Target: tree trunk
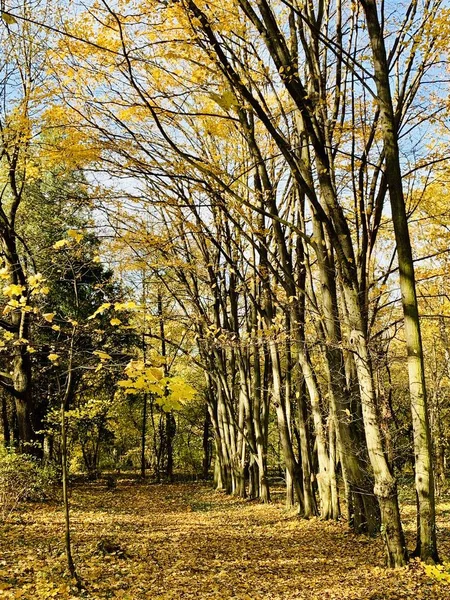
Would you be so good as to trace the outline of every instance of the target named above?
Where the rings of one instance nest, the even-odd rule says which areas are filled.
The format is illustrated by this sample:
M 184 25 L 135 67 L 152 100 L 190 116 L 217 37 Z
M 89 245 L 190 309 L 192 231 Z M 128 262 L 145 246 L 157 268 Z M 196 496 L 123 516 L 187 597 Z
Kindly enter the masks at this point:
M 141 437 L 141 478 L 145 480 L 146 474 L 146 441 L 147 419 L 147 393 L 144 393 L 143 398 L 142 426 Z
M 30 403 L 27 398 L 19 397 L 21 398 L 15 398 L 16 415 L 17 417 L 19 441 L 19 450 L 24 453 L 30 454 L 34 454 L 35 450 L 33 446 L 34 439 L 31 421 Z
M 306 385 L 311 405 L 315 436 L 316 440 L 318 464 L 317 482 L 321 507 L 321 515 L 323 519 L 337 518 L 338 516 L 333 509 L 332 504 L 332 495 L 330 473 L 330 458 L 327 451 L 325 435 L 320 406 L 320 399 L 318 385 L 306 350 L 300 348 L 298 355 Z
M 399 512 L 396 482 L 391 472 L 384 453 L 376 409 L 375 395 L 369 357 L 364 335 L 361 330 L 353 330 L 351 333 L 350 342 L 353 346 L 355 353 L 355 361 L 358 374 L 364 423 L 368 452 L 375 478 L 374 492 L 378 500 L 381 513 L 381 531 L 384 539 L 387 556 L 387 565 L 392 568 L 406 565 L 407 556 L 406 547 Z
M 324 319 L 323 332 L 325 348 L 325 368 L 327 376 L 330 401 L 330 415 L 336 427 L 336 439 L 338 444 L 343 474 L 346 479 L 348 496 L 347 505 L 350 517 L 348 522 L 356 531 L 374 534 L 379 530 L 379 513 L 373 493 L 373 479 L 362 458 L 365 454 L 365 440 L 356 429 L 354 421 L 358 417 L 353 413 L 357 407 L 352 406 L 351 391 L 347 382 L 343 353 L 341 349 L 342 339 L 336 284 L 336 271 L 331 252 L 327 250 L 323 227 L 315 216 L 313 218 L 314 234 L 318 241 L 316 248 L 321 285 L 322 307 Z M 346 313 L 344 319 L 349 320 Z M 358 396 L 358 406 L 360 401 Z
M 286 468 L 288 471 L 293 484 L 296 499 L 298 506 L 299 514 L 304 514 L 304 498 L 298 475 L 298 467 L 293 450 L 292 443 L 286 416 L 286 410 L 283 397 L 279 357 L 275 342 L 269 340 L 269 346 L 272 364 L 273 386 L 273 399 L 276 411 L 278 423 L 281 445 Z
M 210 464 L 211 466 L 211 449 L 210 434 L 211 420 L 208 408 L 205 403 L 205 412 L 202 443 L 203 450 L 202 471 L 202 476 L 204 480 L 208 479 Z
M 337 520 L 340 516 L 340 508 L 336 474 L 337 454 L 337 439 L 335 417 L 334 413 L 331 409 L 329 416 L 328 430 L 329 448 L 329 476 L 330 482 L 331 504 L 331 513 L 330 518 Z
M 27 351 L 22 345 L 18 345 L 15 350 L 13 360 L 13 371 L 12 376 L 14 389 L 14 393 L 19 435 L 19 450 L 22 452 L 35 455 L 41 455 L 39 448 L 36 444 L 37 440 L 33 428 L 32 400 L 31 385 L 31 364 L 29 355 Z M 15 336 L 18 340 L 19 333 Z
M 258 475 L 259 497 L 261 501 L 265 503 L 270 502 L 270 492 L 267 474 L 267 427 L 265 426 L 264 411 L 264 393 L 262 389 L 261 378 L 261 374 L 260 353 L 257 344 L 255 342 L 253 356 L 253 388 L 252 392 L 253 400 L 253 419 L 255 435 L 255 440 L 258 464 Z M 255 328 L 255 336 L 258 331 L 256 325 L 256 317 L 254 324 Z
M 7 404 L 7 400 L 4 394 L 2 394 L 2 420 L 4 444 L 5 447 L 9 447 L 11 443 L 11 433 L 9 421 L 8 416 Z
M 173 445 L 176 432 L 176 423 L 175 418 L 172 412 L 166 412 L 165 415 L 166 441 L 166 465 L 165 474 L 169 482 L 173 480 Z

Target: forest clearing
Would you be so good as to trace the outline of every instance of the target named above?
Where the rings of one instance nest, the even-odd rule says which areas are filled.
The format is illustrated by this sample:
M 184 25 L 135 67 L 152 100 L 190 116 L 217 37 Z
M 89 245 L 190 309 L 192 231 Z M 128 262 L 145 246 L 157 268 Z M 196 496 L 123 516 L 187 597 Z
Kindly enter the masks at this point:
M 421 599 L 446 600 L 450 597 L 450 585 L 428 577 L 419 562 L 414 561 L 402 569 L 385 570 L 381 540 L 353 534 L 345 523 L 325 522 L 317 518 L 302 520 L 280 502 L 266 505 L 231 497 L 213 490 L 205 484 L 141 484 L 124 479 L 111 491 L 103 483 L 76 485 L 71 498 L 73 521 L 74 560 L 86 589 L 79 593 L 67 577 L 63 540 L 64 520 L 61 504 L 28 504 L 20 510 L 0 538 L 0 598 L 21 599 L 120 598 L 127 600 L 155 599 L 276 600 L 385 600 Z M 443 554 L 450 555 L 450 502 L 439 505 L 437 513 L 438 537 Z M 409 546 L 413 541 L 414 509 L 410 505 L 405 507 L 403 516 Z

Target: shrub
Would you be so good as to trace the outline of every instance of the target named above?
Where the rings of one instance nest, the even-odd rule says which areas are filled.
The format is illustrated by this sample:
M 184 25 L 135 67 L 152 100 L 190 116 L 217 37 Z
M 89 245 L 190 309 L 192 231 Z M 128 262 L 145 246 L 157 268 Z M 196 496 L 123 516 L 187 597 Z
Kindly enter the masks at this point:
M 56 470 L 53 466 L 40 464 L 37 460 L 27 455 L 16 453 L 12 450 L 0 448 L 0 521 L 6 521 L 18 504 L 23 501 L 42 501 L 51 497 L 58 478 Z

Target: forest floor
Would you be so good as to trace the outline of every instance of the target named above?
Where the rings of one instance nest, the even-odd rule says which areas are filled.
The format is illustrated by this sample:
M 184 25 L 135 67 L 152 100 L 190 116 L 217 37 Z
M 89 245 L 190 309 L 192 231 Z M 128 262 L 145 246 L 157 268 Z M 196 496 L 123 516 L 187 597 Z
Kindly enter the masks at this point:
M 71 496 L 74 556 L 85 590 L 77 592 L 67 578 L 63 543 L 64 527 L 63 512 L 60 503 L 26 504 L 21 507 L 0 530 L 0 598 L 30 600 L 48 598 L 66 599 L 85 598 L 94 599 L 121 598 L 127 600 L 153 599 L 323 600 L 334 599 L 370 600 L 425 599 L 450 600 L 450 583 L 439 583 L 428 578 L 419 562 L 413 561 L 405 569 L 383 570 L 382 540 L 353 535 L 343 523 L 324 522 L 319 519 L 303 520 L 286 511 L 281 502 L 268 505 L 228 497 L 202 484 L 157 485 L 120 481 L 116 489 L 108 490 L 102 483 L 75 485 Z M 441 555 L 444 560 L 450 558 L 450 504 L 440 504 L 438 522 Z M 404 515 L 409 545 L 413 546 L 414 510 L 406 505 Z

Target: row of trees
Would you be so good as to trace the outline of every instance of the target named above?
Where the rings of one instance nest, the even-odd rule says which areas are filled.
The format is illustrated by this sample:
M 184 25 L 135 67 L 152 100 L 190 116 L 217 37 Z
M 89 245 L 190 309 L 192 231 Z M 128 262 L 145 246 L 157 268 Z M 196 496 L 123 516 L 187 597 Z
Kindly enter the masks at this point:
M 373 1 L 345 2 L 230 1 L 214 7 L 202 2 L 101 2 L 82 8 L 75 18 L 45 12 L 45 5 L 5 13 L 4 43 L 23 42 L 32 31 L 45 65 L 33 58 L 28 82 L 43 80 L 35 94 L 25 90 L 18 104 L 14 87 L 12 104 L 23 109 L 30 120 L 29 98 L 33 97 L 51 129 L 62 132 L 54 147 L 78 166 L 89 168 L 86 184 L 97 224 L 110 239 L 109 253 L 126 285 L 139 281 L 137 296 L 143 309 L 136 327 L 144 343 L 154 340 L 163 363 L 163 378 L 170 377 L 170 357 L 190 361 L 193 373 L 204 372 L 202 391 L 208 408 L 204 448 L 208 448 L 209 422 L 214 435 L 216 485 L 229 492 L 270 501 L 269 468 L 274 419 L 286 470 L 287 501 L 304 516 L 340 517 L 339 480 L 343 480 L 349 521 L 357 531 L 382 532 L 389 566 L 402 566 L 407 557 L 399 510 L 396 477 L 410 457 L 398 448 L 412 439 L 418 519 L 416 554 L 424 560 L 437 561 L 431 433 L 441 480 L 445 470 L 447 357 L 445 240 L 446 206 L 438 213 L 431 204 L 446 178 L 444 126 L 447 108 L 442 86 L 446 58 L 441 43 L 449 21 L 438 0 L 415 1 L 389 15 Z M 14 220 L 18 210 L 14 180 L 26 181 L 20 160 L 11 168 L 14 144 L 28 157 L 28 142 L 36 136 L 43 148 L 49 142 L 47 133 L 29 124 L 27 138 L 17 113 L 4 115 L 21 129 L 13 140 L 2 139 L 10 174 L 5 231 L 13 231 L 14 243 L 25 247 Z M 433 336 L 434 363 L 429 361 L 432 407 L 428 407 L 414 265 L 424 256 L 438 265 L 421 289 L 432 324 L 438 323 L 439 344 Z M 18 387 L 30 378 L 27 312 L 19 300 L 7 324 L 18 339 L 13 360 L 18 415 L 33 404 Z M 154 371 L 156 359 L 145 356 L 121 386 L 132 393 L 167 395 Z M 25 299 L 31 295 L 28 272 L 4 237 L 4 261 L 12 281 Z M 172 384 L 172 402 L 158 420 L 159 435 L 170 458 L 174 431 L 173 409 L 181 395 Z M 434 251 L 417 243 L 412 252 L 408 220 L 413 231 L 442 236 Z M 102 292 L 101 305 L 100 318 L 110 319 L 111 297 Z M 146 290 L 155 290 L 156 302 L 150 309 Z M 420 263 L 420 275 L 430 273 L 427 261 Z M 435 141 L 423 142 L 431 130 Z M 406 360 L 408 382 L 401 372 Z

